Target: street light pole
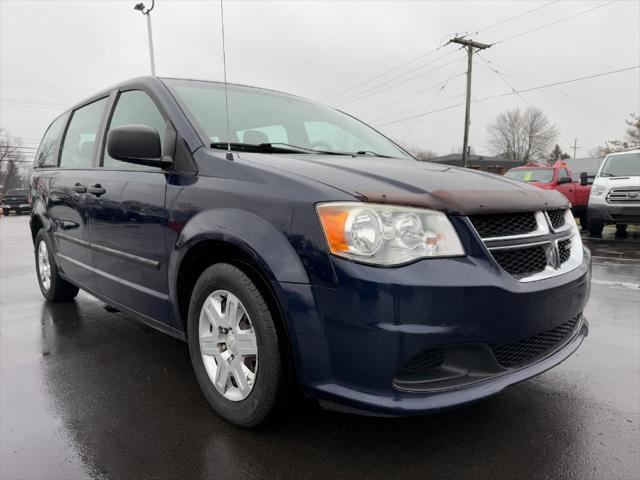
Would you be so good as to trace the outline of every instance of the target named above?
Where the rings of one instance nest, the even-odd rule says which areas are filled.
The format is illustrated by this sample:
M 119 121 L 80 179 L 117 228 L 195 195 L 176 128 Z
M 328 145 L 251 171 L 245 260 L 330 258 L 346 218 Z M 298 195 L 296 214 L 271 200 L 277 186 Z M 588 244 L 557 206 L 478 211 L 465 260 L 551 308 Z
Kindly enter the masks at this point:
M 148 37 L 150 59 L 151 73 L 155 77 L 155 66 L 154 53 L 152 32 L 152 28 L 150 14 L 154 7 L 155 0 L 152 0 L 152 4 L 150 8 L 146 9 L 144 3 L 139 3 L 134 6 L 134 10 L 138 10 L 144 15 L 146 16 Z

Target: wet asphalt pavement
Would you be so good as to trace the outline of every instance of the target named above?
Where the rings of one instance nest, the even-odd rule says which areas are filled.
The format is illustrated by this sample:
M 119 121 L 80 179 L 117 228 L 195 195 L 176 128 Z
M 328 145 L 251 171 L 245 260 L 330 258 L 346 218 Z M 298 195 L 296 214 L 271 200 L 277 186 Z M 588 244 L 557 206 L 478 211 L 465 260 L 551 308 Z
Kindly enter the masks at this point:
M 549 372 L 472 406 L 432 416 L 389 419 L 361 417 L 322 411 L 312 405 L 303 405 L 281 424 L 261 431 L 243 431 L 224 422 L 211 411 L 198 389 L 191 368 L 186 344 L 146 327 L 119 313 L 108 313 L 101 302 L 83 293 L 71 304 L 45 305 L 37 286 L 27 216 L 0 218 L 0 479 L 74 479 L 78 478 L 153 479 L 352 478 L 356 479 L 421 478 L 512 478 L 639 479 L 640 475 L 640 234 L 637 230 L 623 241 L 614 240 L 609 231 L 603 240 L 587 241 L 594 254 L 592 297 L 586 311 L 592 333 L 574 356 Z

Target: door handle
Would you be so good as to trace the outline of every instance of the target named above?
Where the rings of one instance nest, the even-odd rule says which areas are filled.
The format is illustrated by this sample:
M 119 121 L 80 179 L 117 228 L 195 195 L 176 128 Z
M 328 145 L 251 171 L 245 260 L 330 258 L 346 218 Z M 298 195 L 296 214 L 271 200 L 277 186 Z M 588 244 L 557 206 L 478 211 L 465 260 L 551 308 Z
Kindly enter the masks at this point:
M 77 183 L 71 187 L 70 188 L 71 191 L 77 193 L 84 193 L 87 191 L 87 187 L 78 183 Z
M 103 188 L 102 188 L 100 184 L 96 184 L 92 186 L 91 186 L 86 189 L 88 193 L 92 194 L 98 197 L 104 194 L 107 191 Z

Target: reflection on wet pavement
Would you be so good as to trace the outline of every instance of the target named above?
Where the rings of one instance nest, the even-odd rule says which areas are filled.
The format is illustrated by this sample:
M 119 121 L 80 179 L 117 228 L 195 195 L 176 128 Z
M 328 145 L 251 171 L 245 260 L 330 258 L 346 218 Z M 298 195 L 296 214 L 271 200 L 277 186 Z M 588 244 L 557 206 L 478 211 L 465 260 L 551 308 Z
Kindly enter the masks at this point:
M 460 478 L 637 478 L 640 467 L 640 263 L 632 260 L 640 244 L 633 237 L 612 246 L 632 261 L 597 254 L 591 300 L 586 312 L 592 332 L 576 355 L 552 371 L 475 405 L 432 416 L 391 419 L 361 417 L 325 412 L 311 404 L 302 404 L 281 424 L 257 431 L 240 430 L 222 421 L 208 408 L 195 383 L 185 343 L 143 326 L 121 314 L 108 312 L 103 304 L 82 292 L 74 303 L 45 305 L 37 288 L 26 216 L 0 219 L 0 478 L 185 478 L 426 478 L 433 475 Z M 602 248 L 587 241 L 595 253 Z

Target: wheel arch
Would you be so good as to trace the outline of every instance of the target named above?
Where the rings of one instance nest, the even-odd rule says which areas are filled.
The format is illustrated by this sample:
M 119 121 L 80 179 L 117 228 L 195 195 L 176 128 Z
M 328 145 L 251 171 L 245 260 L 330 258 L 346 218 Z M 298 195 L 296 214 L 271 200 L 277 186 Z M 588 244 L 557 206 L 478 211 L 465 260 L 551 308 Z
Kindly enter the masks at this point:
M 202 212 L 191 219 L 181 230 L 172 252 L 169 264 L 170 295 L 177 326 L 187 333 L 188 311 L 191 294 L 198 278 L 205 269 L 216 263 L 229 263 L 243 270 L 257 286 L 276 314 L 280 332 L 290 351 L 293 347 L 286 315 L 282 307 L 282 295 L 278 287 L 278 282 L 310 283 L 306 271 L 299 257 L 284 234 L 262 218 L 244 210 L 228 209 L 222 209 Z

